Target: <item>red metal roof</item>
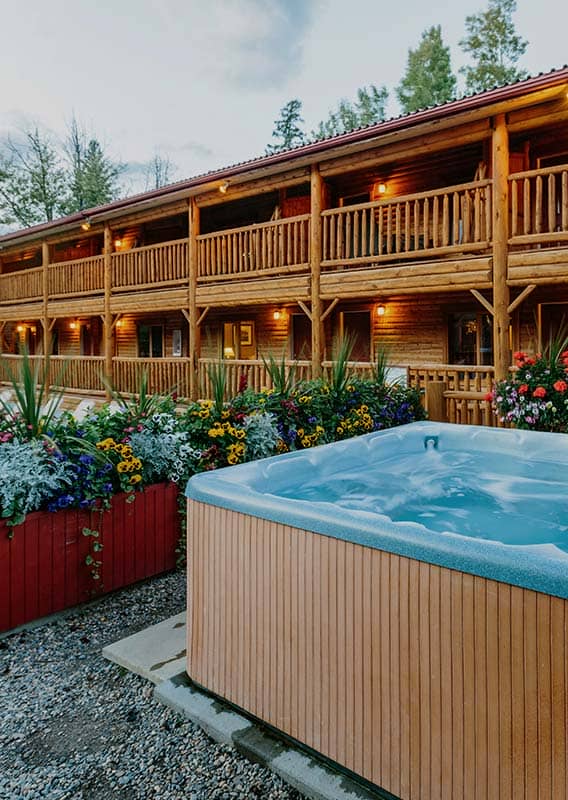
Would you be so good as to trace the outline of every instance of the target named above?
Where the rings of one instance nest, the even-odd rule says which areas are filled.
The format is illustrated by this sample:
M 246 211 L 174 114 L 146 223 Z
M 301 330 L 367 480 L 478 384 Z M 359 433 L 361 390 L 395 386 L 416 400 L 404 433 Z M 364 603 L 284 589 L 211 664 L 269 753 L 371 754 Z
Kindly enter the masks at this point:
M 99 215 L 165 197 L 171 194 L 187 191 L 207 183 L 226 180 L 260 167 L 275 166 L 328 151 L 338 147 L 373 139 L 384 134 L 413 127 L 438 118 L 450 116 L 519 97 L 526 94 L 568 82 L 568 64 L 560 68 L 519 81 L 408 114 L 397 117 L 325 139 L 315 141 L 278 153 L 258 157 L 226 167 L 208 172 L 153 190 L 117 200 L 102 206 L 86 209 L 65 217 L 0 236 L 0 243 L 11 243 L 21 237 L 26 237 L 82 222 L 87 217 L 92 219 Z

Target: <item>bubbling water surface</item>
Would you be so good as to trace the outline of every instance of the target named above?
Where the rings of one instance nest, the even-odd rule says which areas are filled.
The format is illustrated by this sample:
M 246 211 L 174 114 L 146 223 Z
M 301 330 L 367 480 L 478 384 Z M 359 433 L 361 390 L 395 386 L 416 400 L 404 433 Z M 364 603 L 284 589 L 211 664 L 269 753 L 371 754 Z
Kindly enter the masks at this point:
M 341 471 L 341 463 L 336 473 L 327 474 L 323 480 L 316 474 L 300 486 L 284 488 L 277 492 L 280 496 L 317 503 L 333 504 L 342 508 L 374 513 L 398 522 L 414 522 L 440 533 L 452 533 L 514 545 L 554 544 L 568 553 L 568 464 L 522 459 L 506 454 L 449 450 L 445 451 L 429 447 L 421 452 L 385 458 L 371 468 L 367 464 L 359 468 L 351 463 L 347 474 Z

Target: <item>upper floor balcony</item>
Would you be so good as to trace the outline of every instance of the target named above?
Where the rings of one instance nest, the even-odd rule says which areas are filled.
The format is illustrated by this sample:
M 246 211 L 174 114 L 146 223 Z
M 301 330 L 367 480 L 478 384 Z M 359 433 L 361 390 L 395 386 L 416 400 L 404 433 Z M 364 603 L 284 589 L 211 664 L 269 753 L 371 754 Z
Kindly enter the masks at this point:
M 348 294 L 365 279 L 365 272 L 373 270 L 373 279 L 382 282 L 380 289 L 396 291 L 406 283 L 419 289 L 432 280 L 458 285 L 461 281 L 486 285 L 491 278 L 492 218 L 492 180 L 484 179 L 436 189 L 325 209 L 319 218 L 322 283 L 322 293 Z M 200 234 L 193 249 L 188 237 L 100 254 L 0 274 L 0 306 L 102 297 L 106 291 L 116 296 L 188 287 L 193 251 L 196 259 L 197 285 L 204 291 L 230 282 L 233 293 L 247 281 L 309 275 L 312 216 L 305 214 Z M 509 175 L 509 278 L 511 284 L 537 280 L 553 280 L 564 260 L 568 241 L 568 164 Z

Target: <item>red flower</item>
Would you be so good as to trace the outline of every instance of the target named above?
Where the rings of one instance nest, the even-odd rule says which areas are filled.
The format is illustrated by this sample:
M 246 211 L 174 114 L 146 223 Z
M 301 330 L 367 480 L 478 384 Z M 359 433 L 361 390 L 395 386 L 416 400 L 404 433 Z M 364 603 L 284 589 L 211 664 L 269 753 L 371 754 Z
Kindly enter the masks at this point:
M 520 385 L 518 389 L 519 394 L 525 394 L 529 389 L 529 388 L 528 384 L 524 383 Z
M 493 398 L 493 392 L 491 391 L 489 391 L 485 394 L 484 399 L 484 400 L 488 402 L 492 402 Z
M 553 385 L 553 387 L 557 392 L 564 393 L 568 388 L 568 383 L 562 380 L 557 380 Z
M 533 397 L 539 398 L 543 398 L 546 396 L 547 392 L 544 386 L 538 386 L 537 387 L 533 392 Z
M 525 363 L 526 365 L 530 366 L 535 365 L 536 361 L 535 362 L 535 358 L 529 357 L 530 358 L 526 358 Z
M 518 351 L 513 354 L 515 360 L 522 361 L 526 360 L 526 353 L 522 352 L 523 351 Z

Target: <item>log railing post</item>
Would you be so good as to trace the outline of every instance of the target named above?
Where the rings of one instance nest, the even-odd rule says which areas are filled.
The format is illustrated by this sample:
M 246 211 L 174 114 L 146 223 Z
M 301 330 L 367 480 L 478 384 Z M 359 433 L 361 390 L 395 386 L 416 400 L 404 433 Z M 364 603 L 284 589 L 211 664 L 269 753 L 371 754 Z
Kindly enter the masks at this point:
M 104 247 L 103 251 L 104 257 L 104 344 L 105 366 L 104 371 L 106 380 L 108 385 L 113 385 L 113 365 L 114 343 L 114 332 L 111 308 L 112 272 L 112 232 L 109 225 L 105 223 L 104 232 Z M 107 399 L 110 399 L 110 393 L 107 387 L 106 392 Z
M 323 356 L 323 337 L 322 308 L 320 290 L 321 258 L 321 220 L 323 183 L 318 165 L 312 165 L 311 172 L 311 189 L 310 250 L 309 254 L 311 278 L 311 313 L 312 335 L 312 379 L 321 377 Z
M 47 369 L 49 361 L 48 361 L 51 350 L 51 334 L 48 315 L 49 285 L 49 272 L 50 252 L 48 242 L 42 241 L 42 266 L 43 270 L 42 275 L 43 300 L 42 305 L 42 317 L 41 322 L 43 330 L 43 343 L 45 367 Z
M 495 116 L 492 138 L 492 164 L 493 186 L 492 219 L 493 291 L 493 306 L 494 310 L 493 323 L 495 381 L 504 380 L 507 376 L 511 360 L 509 349 L 509 314 L 508 310 L 510 294 L 507 282 L 508 254 L 508 188 L 509 150 L 508 135 L 505 114 Z
M 189 279 L 188 294 L 189 326 L 189 367 L 190 373 L 189 377 L 190 399 L 196 401 L 199 390 L 199 372 L 200 338 L 197 303 L 198 263 L 198 240 L 200 221 L 200 211 L 195 198 L 191 197 L 189 201 L 188 213 L 189 217 L 188 270 Z

